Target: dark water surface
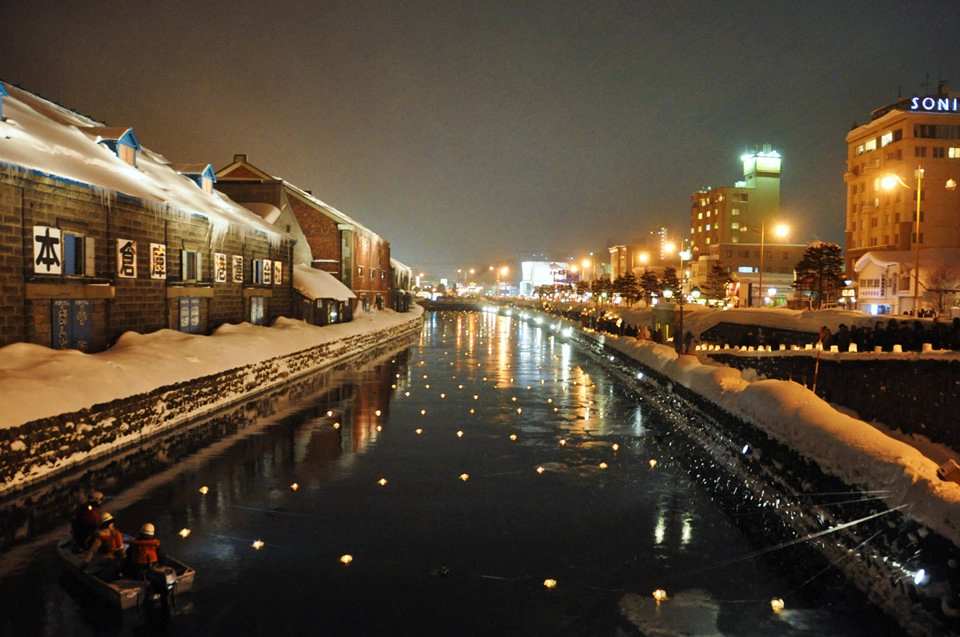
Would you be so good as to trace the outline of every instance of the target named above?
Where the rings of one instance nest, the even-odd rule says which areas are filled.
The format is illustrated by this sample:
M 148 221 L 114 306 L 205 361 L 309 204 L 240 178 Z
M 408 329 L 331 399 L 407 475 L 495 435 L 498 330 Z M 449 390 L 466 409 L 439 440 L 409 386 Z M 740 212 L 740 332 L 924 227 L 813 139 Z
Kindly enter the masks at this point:
M 750 558 L 758 549 L 688 476 L 661 441 L 666 425 L 653 408 L 549 330 L 515 318 L 466 313 L 428 314 L 421 342 L 366 369 L 339 374 L 336 384 L 294 413 L 219 443 L 132 489 L 109 495 L 105 508 L 117 515 L 120 529 L 132 533 L 145 520 L 155 523 L 164 548 L 198 570 L 194 591 L 183 596 L 167 621 L 130 612 L 120 615 L 91 604 L 61 573 L 53 552 L 56 534 L 0 553 L 0 635 L 569 635 L 834 635 L 897 634 L 872 608 L 833 603 L 816 581 L 798 582 L 778 564 L 777 551 Z M 775 615 L 769 603 L 783 597 L 787 609 Z M 662 588 L 670 598 L 658 605 L 651 593 Z

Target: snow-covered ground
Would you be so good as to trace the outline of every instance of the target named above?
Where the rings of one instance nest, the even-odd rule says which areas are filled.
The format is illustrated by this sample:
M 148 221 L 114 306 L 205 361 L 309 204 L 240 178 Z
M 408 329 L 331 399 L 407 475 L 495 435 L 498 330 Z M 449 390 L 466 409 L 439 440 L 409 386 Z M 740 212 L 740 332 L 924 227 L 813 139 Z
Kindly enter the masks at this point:
M 162 330 L 149 334 L 125 333 L 112 348 L 99 353 L 87 354 L 74 350 L 54 350 L 38 345 L 19 343 L 0 348 L 0 429 L 15 427 L 34 420 L 77 411 L 114 400 L 149 392 L 161 387 L 219 373 L 342 339 L 350 336 L 406 323 L 423 311 L 416 305 L 410 313 L 396 313 L 388 309 L 372 314 L 358 312 L 352 322 L 321 327 L 308 325 L 304 321 L 279 318 L 272 327 L 255 326 L 248 323 L 222 326 L 209 336 L 192 335 L 170 330 Z

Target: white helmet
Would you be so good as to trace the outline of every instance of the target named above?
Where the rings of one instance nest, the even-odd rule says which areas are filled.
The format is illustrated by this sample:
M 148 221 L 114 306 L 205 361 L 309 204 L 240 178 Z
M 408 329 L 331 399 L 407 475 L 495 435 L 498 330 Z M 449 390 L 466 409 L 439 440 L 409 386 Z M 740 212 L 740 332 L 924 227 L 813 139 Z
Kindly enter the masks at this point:
M 113 521 L 114 519 L 113 515 L 108 512 L 104 512 L 100 518 L 100 524 L 103 525 Z
M 151 523 L 145 523 L 140 529 L 140 534 L 148 536 L 153 536 L 155 533 L 155 526 Z

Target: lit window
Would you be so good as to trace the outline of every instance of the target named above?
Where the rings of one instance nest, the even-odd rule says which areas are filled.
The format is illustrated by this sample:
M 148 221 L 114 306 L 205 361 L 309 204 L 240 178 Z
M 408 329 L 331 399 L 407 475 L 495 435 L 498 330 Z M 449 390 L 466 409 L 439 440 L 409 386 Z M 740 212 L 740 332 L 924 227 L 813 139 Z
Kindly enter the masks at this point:
M 960 148 L 956 147 L 951 147 L 947 149 L 947 154 L 948 158 L 960 159 Z
M 741 227 L 740 226 L 739 222 L 733 221 L 735 222 L 731 222 L 731 229 L 733 230 L 737 230 Z

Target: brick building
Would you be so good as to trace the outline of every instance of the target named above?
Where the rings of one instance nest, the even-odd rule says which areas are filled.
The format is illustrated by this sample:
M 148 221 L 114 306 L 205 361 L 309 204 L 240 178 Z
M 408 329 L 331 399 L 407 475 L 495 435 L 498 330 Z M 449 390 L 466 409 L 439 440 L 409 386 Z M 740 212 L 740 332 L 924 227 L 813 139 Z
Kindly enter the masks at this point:
M 292 315 L 292 287 L 293 239 L 210 187 L 215 174 L 207 164 L 174 167 L 163 157 L 141 146 L 131 127 L 109 127 L 17 88 L 0 83 L 0 314 L 0 346 L 21 342 L 91 351 L 106 349 L 128 330 L 144 333 L 166 328 L 195 333 L 208 333 L 223 323 L 268 323 L 280 315 Z
M 390 266 L 390 245 L 387 240 L 304 190 L 251 165 L 244 154 L 236 154 L 232 163 L 217 171 L 217 187 L 234 200 L 269 218 L 277 228 L 297 239 L 294 257 L 295 263 L 310 266 L 333 274 L 345 285 L 355 292 L 364 309 L 370 307 L 395 309 Z

